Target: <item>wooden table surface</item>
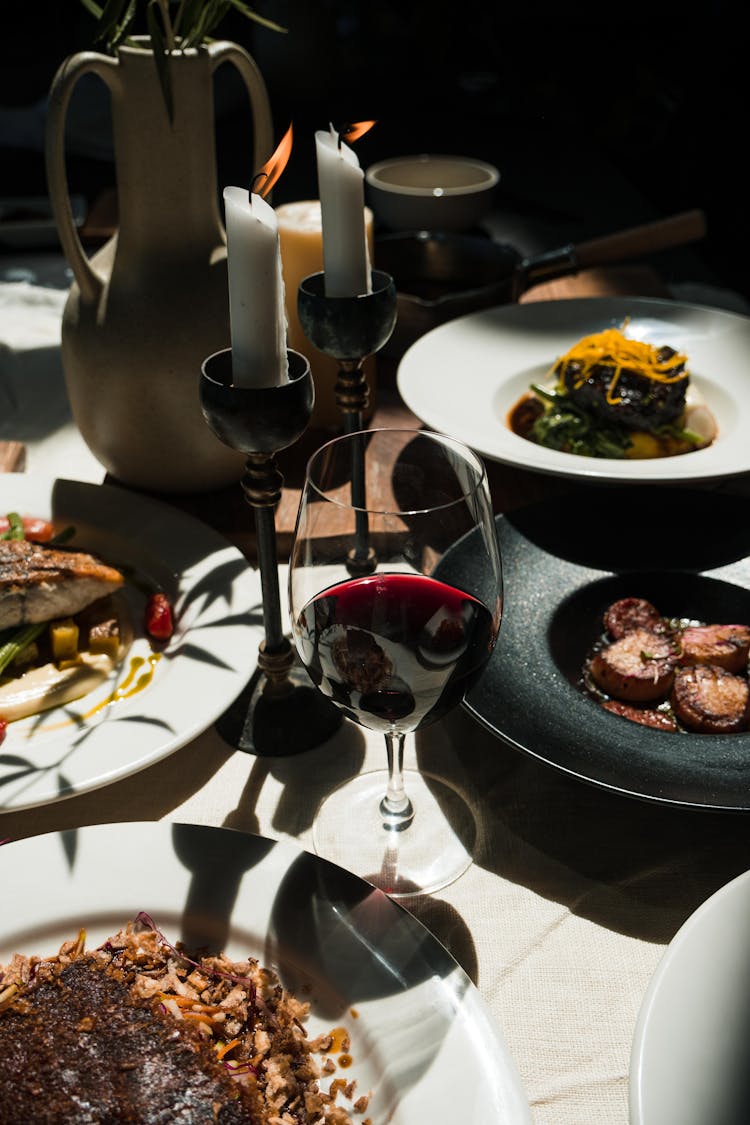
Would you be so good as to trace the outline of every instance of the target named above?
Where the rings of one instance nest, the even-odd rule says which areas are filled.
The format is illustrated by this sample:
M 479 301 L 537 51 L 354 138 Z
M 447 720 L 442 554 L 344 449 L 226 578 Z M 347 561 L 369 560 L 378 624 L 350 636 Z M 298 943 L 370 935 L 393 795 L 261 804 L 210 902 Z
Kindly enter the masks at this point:
M 521 303 L 591 296 L 629 296 L 669 298 L 669 290 L 652 268 L 642 265 L 629 265 L 615 268 L 597 268 L 537 285 L 522 296 Z M 252 560 L 256 558 L 253 514 L 239 489 L 233 487 L 218 494 L 164 498 L 214 526 L 231 540 Z M 308 430 L 292 448 L 279 454 L 275 460 L 284 478 L 282 497 L 276 512 L 276 528 L 278 552 L 281 558 L 288 558 L 306 462 L 313 451 L 334 435 L 331 431 Z M 495 512 L 508 511 L 570 490 L 570 483 L 549 476 L 493 462 L 486 462 Z M 420 428 L 423 424 L 405 405 L 399 396 L 396 384 L 397 363 L 378 357 L 376 404 L 369 423 L 370 428 L 387 427 Z
M 522 296 L 521 303 L 593 296 L 628 296 L 669 298 L 669 290 L 650 266 L 635 264 L 617 267 L 599 267 L 536 285 Z M 215 492 L 199 495 L 165 495 L 160 498 L 188 512 L 212 526 L 236 545 L 254 562 L 257 558 L 253 513 L 238 485 Z M 284 479 L 282 497 L 276 511 L 276 532 L 279 558 L 288 558 L 306 462 L 313 451 L 333 436 L 333 432 L 309 429 L 294 446 L 278 454 L 276 461 Z M 486 464 L 496 513 L 505 512 L 570 490 L 570 483 L 550 476 L 492 462 Z M 369 422 L 370 428 L 385 427 L 420 428 L 422 423 L 404 404 L 398 393 L 396 382 L 397 362 L 378 357 L 375 407 Z M 0 471 L 24 471 L 26 450 L 21 442 L 0 441 Z M 108 483 L 117 484 L 113 479 L 105 478 Z

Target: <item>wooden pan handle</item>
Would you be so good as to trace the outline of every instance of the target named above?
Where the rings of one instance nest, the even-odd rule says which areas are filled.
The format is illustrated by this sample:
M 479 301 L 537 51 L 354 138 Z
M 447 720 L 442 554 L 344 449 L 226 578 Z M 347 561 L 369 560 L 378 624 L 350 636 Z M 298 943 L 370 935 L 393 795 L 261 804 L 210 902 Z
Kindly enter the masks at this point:
M 680 213 L 671 217 L 589 240 L 576 245 L 573 250 L 580 269 L 601 265 L 613 264 L 625 260 L 645 256 L 655 252 L 697 241 L 706 235 L 706 222 L 704 213 L 697 209 Z

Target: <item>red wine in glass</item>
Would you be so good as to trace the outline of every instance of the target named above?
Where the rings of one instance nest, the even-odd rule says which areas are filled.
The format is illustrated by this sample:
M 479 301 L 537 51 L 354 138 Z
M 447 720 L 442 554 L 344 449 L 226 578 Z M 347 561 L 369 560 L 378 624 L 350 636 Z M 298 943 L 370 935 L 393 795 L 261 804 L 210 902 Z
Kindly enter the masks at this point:
M 391 730 L 395 724 L 404 731 L 414 731 L 428 725 L 458 705 L 485 665 L 493 648 L 495 630 L 492 615 L 479 600 L 434 578 L 414 573 L 380 573 L 339 583 L 320 593 L 301 611 L 298 624 L 302 658 L 314 683 L 354 720 L 374 730 Z

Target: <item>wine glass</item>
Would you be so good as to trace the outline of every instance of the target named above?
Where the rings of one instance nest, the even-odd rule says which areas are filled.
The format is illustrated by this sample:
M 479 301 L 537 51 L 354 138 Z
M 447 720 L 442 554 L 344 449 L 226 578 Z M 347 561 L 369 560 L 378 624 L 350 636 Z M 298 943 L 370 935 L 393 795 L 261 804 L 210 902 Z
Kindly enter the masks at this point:
M 321 446 L 308 461 L 290 558 L 289 591 L 293 636 L 301 659 L 315 685 L 358 725 L 384 734 L 388 768 L 362 773 L 344 782 L 321 803 L 313 821 L 313 844 L 318 854 L 358 873 L 394 897 L 433 892 L 453 882 L 471 864 L 476 828 L 472 811 L 456 787 L 426 771 L 403 769 L 405 736 L 432 723 L 458 705 L 482 671 L 496 643 L 502 612 L 502 573 L 500 552 L 484 464 L 470 449 L 450 437 L 423 430 L 374 429 L 342 435 Z M 469 536 L 470 565 L 451 566 L 451 551 Z

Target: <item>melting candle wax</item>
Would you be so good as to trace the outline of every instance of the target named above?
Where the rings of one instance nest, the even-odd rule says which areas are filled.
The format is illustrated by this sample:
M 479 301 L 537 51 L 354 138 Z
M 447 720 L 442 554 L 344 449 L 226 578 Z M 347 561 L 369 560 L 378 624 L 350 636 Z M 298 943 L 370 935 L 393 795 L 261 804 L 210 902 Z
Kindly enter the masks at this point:
M 286 321 L 277 218 L 272 207 L 260 196 L 238 187 L 226 187 L 224 191 L 228 253 L 228 263 L 233 384 L 240 387 L 280 385 L 288 379 L 288 366 L 286 350 Z
M 323 249 L 326 297 L 348 297 L 370 292 L 370 264 L 365 230 L 364 177 L 358 159 L 352 149 L 341 140 L 332 125 L 329 132 L 319 131 L 315 133 L 319 192 L 322 212 Z
M 227 240 L 233 384 L 239 387 L 259 387 L 280 385 L 288 380 L 287 329 L 277 214 L 263 197 L 269 193 L 286 166 L 292 147 L 292 128 L 291 124 L 275 152 L 257 174 L 258 194 L 236 187 L 225 187 L 224 194 Z

